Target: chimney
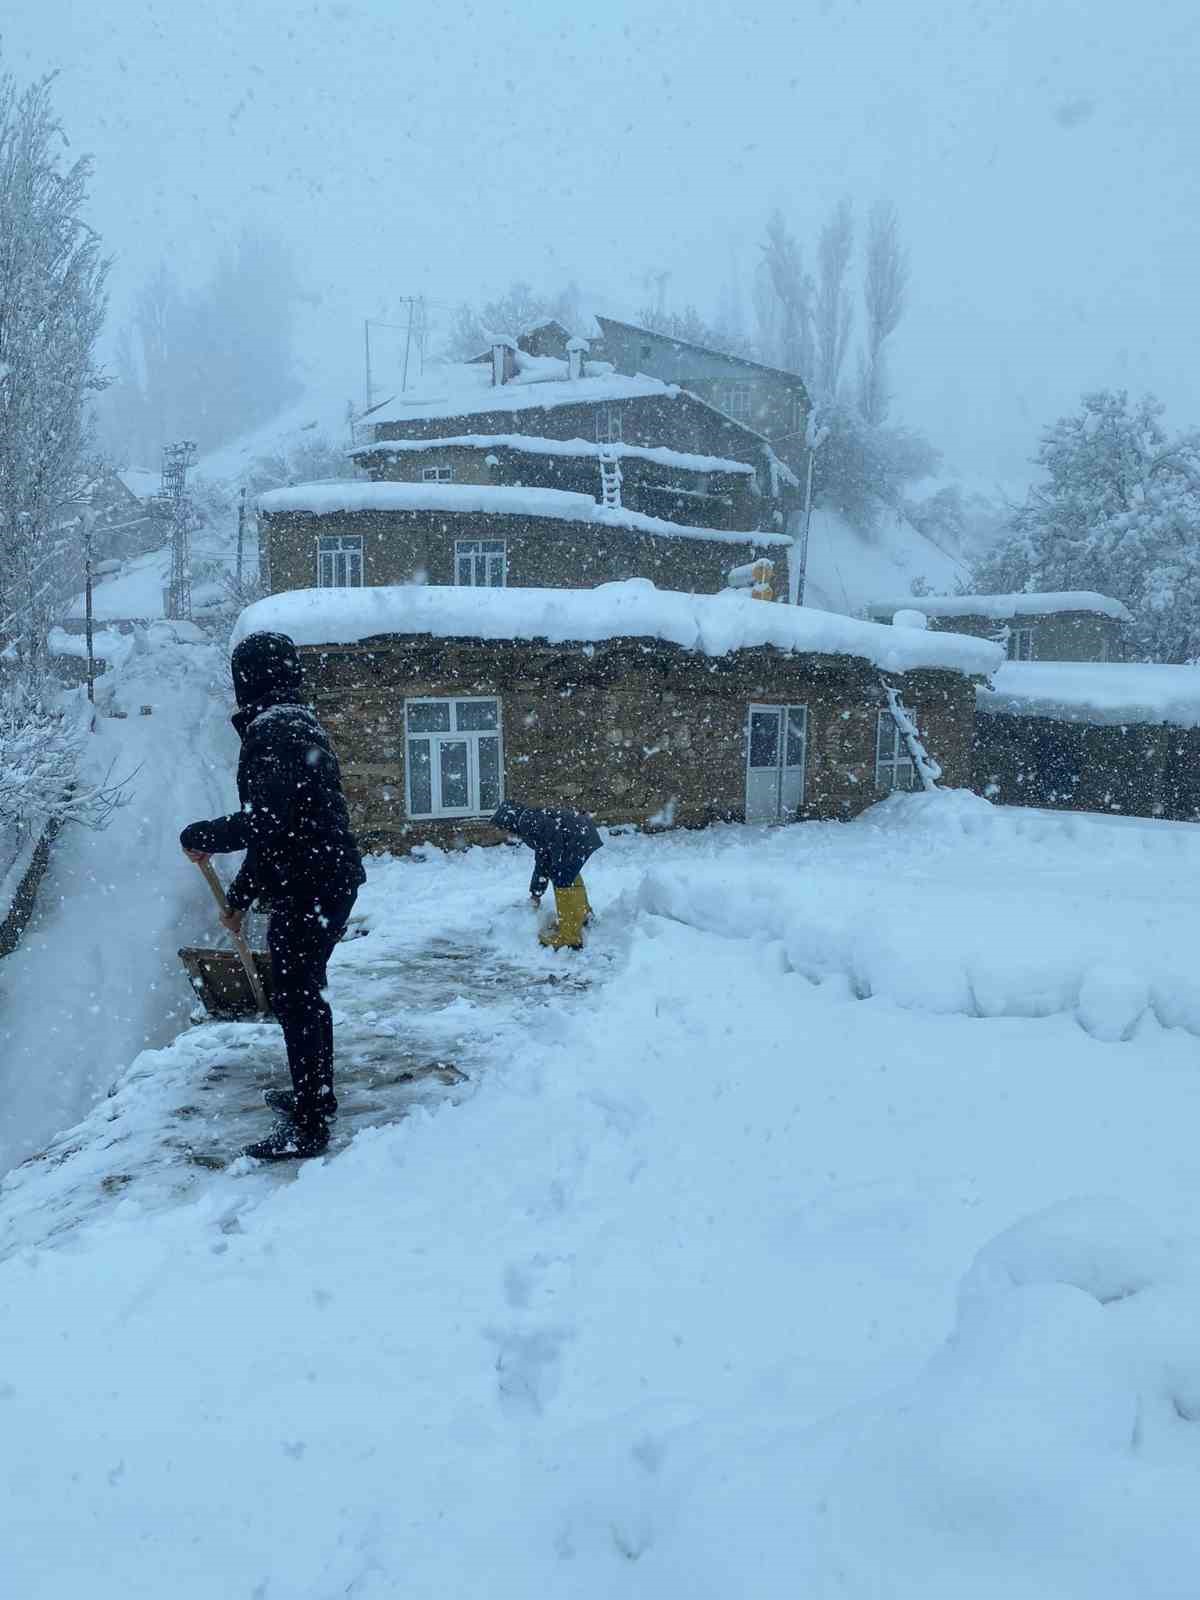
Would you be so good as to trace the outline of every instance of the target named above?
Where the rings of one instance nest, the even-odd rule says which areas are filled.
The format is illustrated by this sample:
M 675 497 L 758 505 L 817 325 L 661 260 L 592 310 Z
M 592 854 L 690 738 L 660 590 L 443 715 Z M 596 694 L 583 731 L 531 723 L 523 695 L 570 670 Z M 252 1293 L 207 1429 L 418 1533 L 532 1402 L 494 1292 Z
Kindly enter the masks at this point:
M 572 381 L 579 380 L 583 375 L 583 360 L 588 348 L 587 341 L 574 336 L 566 345 L 566 351 L 568 371 L 568 379 Z
M 517 368 L 515 349 L 515 342 L 507 336 L 494 336 L 492 340 L 492 386 L 501 386 L 507 382 L 515 375 Z

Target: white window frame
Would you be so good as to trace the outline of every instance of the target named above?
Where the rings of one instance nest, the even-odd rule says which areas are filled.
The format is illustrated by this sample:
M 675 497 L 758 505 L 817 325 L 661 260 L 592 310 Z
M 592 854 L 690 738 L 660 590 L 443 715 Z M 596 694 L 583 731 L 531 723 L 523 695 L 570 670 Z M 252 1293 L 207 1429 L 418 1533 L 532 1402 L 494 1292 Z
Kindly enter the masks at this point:
M 595 414 L 595 431 L 596 441 L 602 444 L 606 443 L 623 442 L 623 412 L 620 406 L 608 402 L 597 407 Z
M 422 468 L 422 482 L 452 482 L 454 477 L 454 471 L 451 466 L 443 465 L 427 466 Z
M 875 786 L 877 791 L 888 793 L 895 791 L 910 792 L 921 788 L 920 776 L 910 750 L 891 710 L 885 707 L 877 713 L 875 764 Z
M 1034 659 L 1033 646 L 1036 629 L 1030 625 L 1009 628 L 1007 647 L 1007 656 L 1009 660 L 1022 661 L 1030 661 Z
M 745 783 L 747 796 L 749 796 L 751 772 L 767 772 L 769 767 L 751 767 L 753 718 L 756 713 L 771 713 L 780 718 L 778 754 L 776 765 L 776 820 L 784 820 L 802 807 L 805 799 L 807 772 L 807 705 L 752 702 L 747 708 L 746 731 Z M 788 741 L 793 717 L 799 715 L 802 727 L 800 737 L 801 753 L 799 763 L 787 762 Z M 799 775 L 798 793 L 784 805 L 784 788 L 787 775 L 797 771 Z
M 502 706 L 499 697 L 471 695 L 454 697 L 422 696 L 405 700 L 405 801 L 407 816 L 414 819 L 460 818 L 490 815 L 504 798 L 504 764 Z M 440 749 L 445 743 L 465 743 L 467 747 L 468 804 L 464 807 L 445 806 L 441 802 L 442 779 Z M 412 792 L 413 764 L 410 747 L 419 740 L 429 744 L 430 810 L 420 812 L 414 808 Z M 494 740 L 496 745 L 498 796 L 485 805 L 481 802 L 479 748 L 483 740 Z M 430 705 L 450 706 L 448 729 L 428 732 L 409 730 L 411 708 Z M 492 704 L 496 710 L 495 729 L 458 729 L 459 706 L 480 703 Z
M 362 587 L 364 583 L 364 543 L 362 534 L 347 535 L 318 535 L 316 550 L 317 587 Z
M 753 397 L 753 386 L 748 382 L 739 382 L 730 384 L 724 392 L 723 399 L 725 403 L 723 408 L 730 417 L 739 421 L 746 421 L 751 416 Z
M 455 539 L 454 566 L 454 585 L 462 586 L 507 587 L 507 540 L 476 539 Z M 470 563 L 471 577 L 465 581 L 462 575 L 463 565 L 466 561 Z M 492 576 L 498 572 L 498 581 L 492 582 Z

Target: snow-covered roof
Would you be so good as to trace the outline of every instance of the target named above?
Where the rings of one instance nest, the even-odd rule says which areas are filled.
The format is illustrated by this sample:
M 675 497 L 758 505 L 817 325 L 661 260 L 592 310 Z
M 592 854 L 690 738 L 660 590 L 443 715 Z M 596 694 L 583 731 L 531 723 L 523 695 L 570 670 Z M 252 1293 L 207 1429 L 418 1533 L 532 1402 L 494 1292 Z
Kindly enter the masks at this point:
M 118 470 L 116 475 L 127 490 L 140 500 L 158 496 L 161 490 L 161 474 L 152 470 L 138 467 L 127 467 Z
M 1200 727 L 1200 667 L 1144 663 L 1022 662 L 1005 662 L 996 673 L 990 687 L 977 689 L 977 707 L 984 714 L 1013 714 L 1095 724 L 1167 723 L 1179 727 Z
M 509 486 L 336 480 L 271 490 L 258 497 L 258 510 L 266 516 L 287 512 L 317 516 L 342 513 L 434 510 L 451 512 L 555 518 L 604 526 L 622 526 L 660 536 L 759 546 L 791 546 L 790 536 L 766 532 L 700 529 L 620 508 L 606 508 L 588 495 L 552 489 Z
M 494 385 L 490 366 L 478 363 L 448 363 L 428 369 L 418 387 L 392 397 L 359 420 L 366 426 L 501 412 L 507 412 L 653 396 L 675 396 L 679 388 L 650 377 L 618 375 L 605 363 L 585 362 L 583 378 L 568 379 L 566 362 L 550 357 L 531 357 L 519 354 L 521 369 L 504 385 Z
M 740 649 L 770 645 L 787 652 L 850 655 L 892 673 L 930 667 L 980 675 L 994 671 L 1002 658 L 1001 647 L 989 641 L 947 633 L 894 628 L 791 605 L 754 600 L 741 591 L 702 596 L 658 589 L 646 579 L 633 579 L 584 590 L 409 585 L 369 588 L 327 588 L 287 591 L 258 601 L 241 613 L 232 637 L 233 644 L 255 631 L 282 631 L 304 645 L 345 644 L 387 634 L 496 639 L 543 639 L 551 643 L 594 642 L 620 637 L 655 638 L 715 657 Z
M 1066 591 L 1037 593 L 912 596 L 892 601 L 874 602 L 867 608 L 873 617 L 889 617 L 898 609 L 919 609 L 928 616 L 941 617 L 979 616 L 998 621 L 1033 615 L 1048 615 L 1072 612 L 1091 612 L 1124 621 L 1133 620 L 1122 602 L 1093 591 Z
M 755 468 L 750 464 L 730 458 L 703 455 L 661 447 L 640 446 L 618 442 L 603 444 L 578 438 L 565 440 L 522 434 L 483 435 L 474 434 L 426 439 L 386 440 L 360 446 L 348 452 L 351 457 L 418 452 L 451 447 L 492 448 L 509 448 L 531 454 L 598 458 L 602 453 L 619 457 L 644 459 L 666 466 L 703 473 L 718 472 L 753 475 Z

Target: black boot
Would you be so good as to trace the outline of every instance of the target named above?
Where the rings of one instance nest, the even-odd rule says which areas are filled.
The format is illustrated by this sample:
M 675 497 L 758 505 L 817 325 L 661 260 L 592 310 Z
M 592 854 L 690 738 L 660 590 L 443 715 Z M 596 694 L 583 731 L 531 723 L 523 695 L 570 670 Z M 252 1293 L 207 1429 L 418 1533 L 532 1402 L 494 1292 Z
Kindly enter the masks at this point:
M 323 1118 L 301 1123 L 289 1117 L 280 1120 L 267 1137 L 246 1147 L 243 1153 L 252 1159 L 271 1162 L 283 1160 L 308 1158 L 322 1154 L 329 1145 L 329 1130 Z
M 288 1117 L 295 1117 L 296 1099 L 294 1090 L 270 1088 L 264 1091 L 263 1098 L 266 1105 Z M 337 1115 L 338 1103 L 332 1091 L 319 1095 L 318 1108 L 322 1117 L 330 1120 Z

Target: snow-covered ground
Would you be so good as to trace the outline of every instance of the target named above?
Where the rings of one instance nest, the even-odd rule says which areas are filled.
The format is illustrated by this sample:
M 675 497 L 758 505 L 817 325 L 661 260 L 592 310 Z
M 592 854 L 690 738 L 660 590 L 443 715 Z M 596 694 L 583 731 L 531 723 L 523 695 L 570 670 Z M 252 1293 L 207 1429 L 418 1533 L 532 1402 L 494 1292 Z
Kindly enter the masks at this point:
M 12 1174 L 0 1203 L 13 1252 L 0 1268 L 0 1409 L 6 1478 L 0 1533 L 5 1590 L 46 1600 L 173 1595 L 480 1597 L 916 1600 L 1163 1600 L 1195 1596 L 1200 1555 L 1200 1255 L 1197 1251 L 1200 989 L 1191 958 L 1200 834 L 1185 826 L 1009 812 L 955 794 L 895 798 L 853 823 L 610 839 L 586 876 L 601 919 L 581 958 L 539 951 L 525 894 L 528 857 L 503 849 L 374 864 L 360 904 L 370 933 L 337 948 L 330 980 L 344 1046 L 443 1048 L 465 1064 L 470 1083 L 294 1171 L 194 1171 L 175 1204 L 127 1163 L 130 1148 L 191 1072 L 237 1072 L 239 1029 L 213 1024 L 142 1058 L 56 1157 Z M 406 977 L 430 945 L 459 953 L 459 978 L 421 1004 Z M 56 1235 L 37 1242 L 38 1195 L 54 1201 Z M 105 1162 L 129 1179 L 103 1194 Z
M 237 806 L 232 774 L 237 740 L 227 721 L 228 666 L 217 646 L 199 641 L 199 629 L 162 623 L 121 639 L 124 665 L 96 681 L 97 713 L 86 743 L 84 779 L 120 783 L 130 798 L 101 833 L 69 825 L 56 840 L 31 922 L 18 949 L 0 964 L 0 1172 L 40 1147 L 52 1134 L 81 1115 L 140 1050 L 172 1039 L 186 1020 L 193 997 L 180 973 L 176 950 L 215 927 L 211 895 L 177 847 L 181 825 Z

